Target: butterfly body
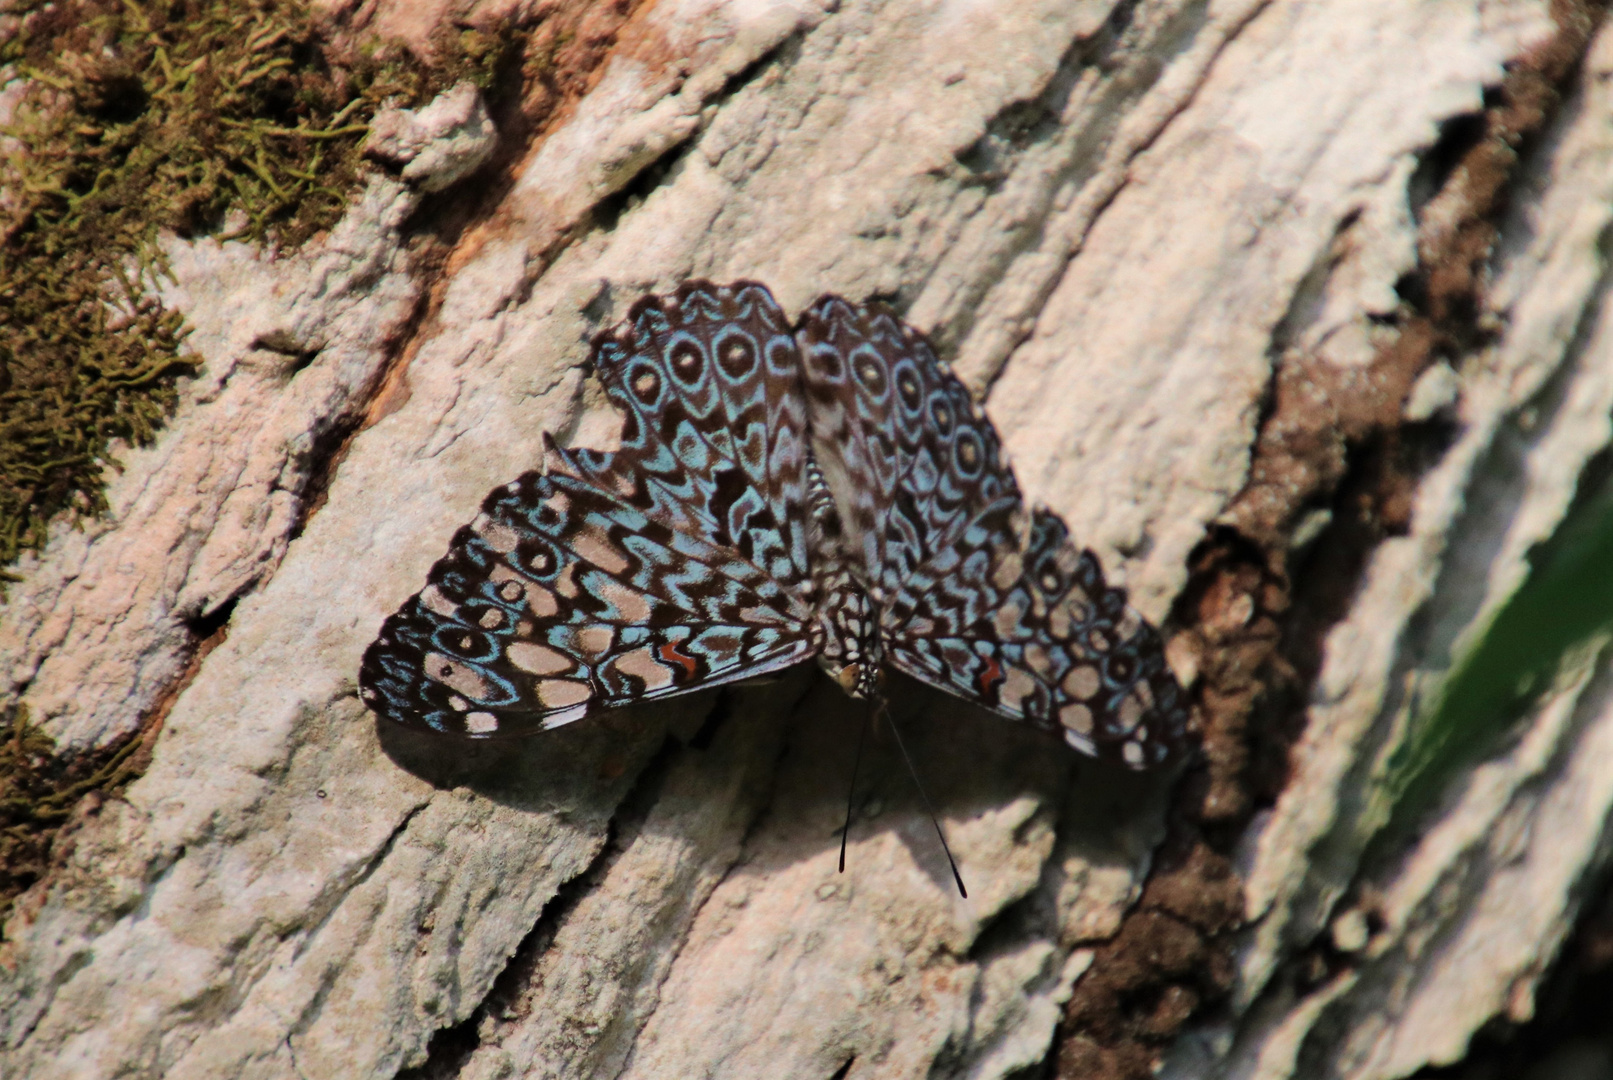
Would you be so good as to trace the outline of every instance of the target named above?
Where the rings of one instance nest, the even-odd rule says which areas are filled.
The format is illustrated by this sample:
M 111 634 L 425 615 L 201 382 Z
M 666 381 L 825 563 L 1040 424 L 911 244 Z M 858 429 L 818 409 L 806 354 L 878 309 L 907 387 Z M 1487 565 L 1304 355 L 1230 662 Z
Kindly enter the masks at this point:
M 808 458 L 807 469 L 810 524 L 809 538 L 817 603 L 815 614 L 819 630 L 817 659 L 821 668 L 851 697 L 862 699 L 875 697 L 883 681 L 883 651 L 879 631 L 879 613 L 863 582 L 859 581 L 842 547 L 843 529 L 836 506 L 815 460 Z
M 764 286 L 691 282 L 669 297 L 648 297 L 594 343 L 593 367 L 625 419 L 620 450 L 561 449 L 546 437 L 546 467 L 494 491 L 432 570 L 426 587 L 389 618 L 363 659 L 360 694 L 379 714 L 405 725 L 480 737 L 555 727 L 601 709 L 767 674 L 812 658 L 852 697 L 877 698 L 888 666 L 1004 715 L 1056 731 L 1076 748 L 1138 768 L 1158 764 L 1191 742 L 1186 700 L 1165 662 L 1159 635 L 1104 578 L 1095 556 L 1074 546 L 1062 521 L 1046 508 L 1026 509 L 989 420 L 916 331 L 882 309 L 825 296 L 791 327 Z

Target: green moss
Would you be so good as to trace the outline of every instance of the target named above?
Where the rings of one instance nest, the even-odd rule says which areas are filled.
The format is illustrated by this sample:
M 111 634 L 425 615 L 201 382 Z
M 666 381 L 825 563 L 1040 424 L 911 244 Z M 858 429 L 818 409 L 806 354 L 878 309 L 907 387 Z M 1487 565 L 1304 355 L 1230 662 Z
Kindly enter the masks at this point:
M 0 73 L 29 80 L 0 145 L 0 466 L 0 567 L 45 542 L 47 524 L 65 511 L 77 518 L 104 511 L 103 479 L 112 441 L 148 442 L 176 404 L 176 380 L 196 369 L 181 320 L 140 287 L 165 271 L 154 241 L 160 229 L 295 246 L 335 224 L 362 177 L 360 146 L 374 112 L 385 103 L 418 104 L 462 77 L 486 86 L 510 48 L 509 39 L 474 31 L 454 32 L 439 41 L 429 65 L 397 48 L 336 49 L 303 6 L 290 0 L 70 0 L 24 7 L 19 34 L 0 44 Z
M 53 741 L 30 722 L 26 707 L 18 708 L 7 725 L 0 727 L 0 918 L 12 899 L 47 872 L 54 836 L 87 794 L 114 794 L 144 768 L 139 749 L 146 743 L 140 730 L 110 747 L 66 758 L 53 756 Z
M 103 481 L 113 440 L 150 441 L 177 401 L 176 381 L 196 368 L 179 314 L 163 310 L 144 286 L 166 271 L 154 240 L 163 229 L 296 247 L 336 223 L 364 176 L 360 147 L 376 110 L 386 104 L 417 105 L 464 78 L 490 89 L 522 51 L 517 31 L 451 30 L 433 41 L 430 62 L 393 46 L 341 47 L 293 0 L 169 2 L 71 0 L 10 9 L 22 18 L 20 33 L 0 42 L 0 85 L 17 78 L 26 89 L 0 139 L 0 567 L 44 543 L 47 525 L 63 513 L 79 518 L 104 511 Z M 51 741 L 19 707 L 0 728 L 0 908 L 48 871 L 55 835 L 85 797 L 114 794 L 144 769 L 157 721 L 105 748 L 58 757 Z

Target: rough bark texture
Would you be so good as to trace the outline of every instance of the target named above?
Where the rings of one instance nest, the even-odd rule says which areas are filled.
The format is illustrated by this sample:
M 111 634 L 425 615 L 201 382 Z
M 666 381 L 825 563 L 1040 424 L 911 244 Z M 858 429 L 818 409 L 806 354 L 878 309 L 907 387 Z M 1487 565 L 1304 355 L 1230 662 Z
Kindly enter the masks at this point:
M 583 4 L 526 9 L 379 4 L 370 29 L 426 39 L 447 19 L 521 22 L 547 63 L 494 126 L 464 94 L 386 121 L 382 167 L 337 229 L 296 254 L 173 238 L 164 301 L 186 314 L 205 367 L 155 446 L 125 452 L 104 519 L 23 560 L 0 615 L 1 688 L 69 752 L 95 755 L 143 733 L 150 764 L 117 798 L 86 800 L 54 842 L 46 874 L 11 908 L 0 949 L 0 1073 L 19 1076 L 1091 1077 L 1394 1078 L 1457 1060 L 1486 1023 L 1521 1020 L 1607 857 L 1613 778 L 1613 692 L 1603 638 L 1573 652 L 1510 728 L 1438 788 L 1410 831 L 1386 829 L 1419 704 L 1486 632 L 1605 461 L 1613 387 L 1605 250 L 1613 223 L 1613 42 L 1595 5 L 1558 0 L 1397 0 Z M 383 731 L 355 697 L 360 653 L 492 487 L 536 465 L 541 430 L 575 445 L 608 445 L 616 420 L 582 370 L 588 339 L 643 294 L 694 276 L 764 280 L 793 314 L 822 291 L 888 299 L 929 333 L 987 404 L 1026 491 L 1058 509 L 1151 618 L 1171 620 L 1172 658 L 1206 717 L 1205 759 L 1176 777 L 1122 775 L 922 688 L 901 688 L 897 706 L 972 893 L 960 900 L 892 746 L 874 744 L 843 876 L 835 865 L 858 710 L 816 673 L 622 712 L 521 743 L 465 747 Z

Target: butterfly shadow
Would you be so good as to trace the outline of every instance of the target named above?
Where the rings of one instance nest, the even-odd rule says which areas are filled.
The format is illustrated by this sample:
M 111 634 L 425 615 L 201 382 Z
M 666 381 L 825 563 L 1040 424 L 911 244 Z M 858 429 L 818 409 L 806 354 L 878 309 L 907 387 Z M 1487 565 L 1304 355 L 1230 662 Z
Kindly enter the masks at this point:
M 951 868 L 890 726 L 894 721 L 972 892 L 990 895 L 992 877 L 1037 828 L 1056 823 L 1064 850 L 1094 861 L 1136 863 L 1156 841 L 1169 775 L 1141 774 L 1082 756 L 1053 734 L 1005 719 L 893 672 L 886 689 L 891 718 L 873 717 L 853 793 L 849 788 L 858 741 L 870 706 L 846 697 L 825 678 L 816 677 L 784 722 L 786 734 L 767 804 L 747 838 L 742 860 L 747 873 L 766 875 L 803 862 L 837 863 L 849 794 L 852 808 L 846 868 L 856 878 L 858 860 L 880 859 L 886 838 L 897 839 L 913 863 L 941 892 L 956 895 Z
M 478 739 L 420 733 L 377 719 L 377 739 L 394 764 L 441 789 L 462 788 L 519 811 L 561 813 L 574 819 L 611 818 L 618 849 L 645 834 L 721 871 L 764 877 L 837 860 L 857 744 L 871 705 L 847 697 L 812 665 L 802 665 L 765 684 L 732 686 L 612 710 L 558 729 L 522 737 Z M 1052 734 L 1001 718 L 893 672 L 886 690 L 889 709 L 972 891 L 988 897 L 999 865 L 1038 823 L 1057 820 L 1067 848 L 1098 859 L 1114 859 L 1116 830 L 1138 820 L 1159 819 L 1146 808 L 1159 800 L 1164 781 L 1084 758 Z M 874 716 L 858 771 L 847 859 L 854 880 L 885 871 L 882 843 L 894 837 L 937 890 L 955 896 L 951 869 L 888 721 Z
M 464 788 L 499 804 L 522 810 L 570 813 L 584 809 L 611 811 L 607 805 L 618 802 L 669 741 L 686 742 L 695 738 L 711 714 L 721 691 L 711 690 L 664 702 L 645 703 L 608 711 L 564 727 L 520 736 L 469 739 L 461 736 L 418 731 L 375 717 L 375 731 L 382 750 L 397 766 L 440 789 Z
M 679 820 L 690 811 L 754 817 L 776 770 L 792 716 L 803 696 L 819 683 L 834 690 L 812 665 L 801 665 L 768 679 L 714 688 L 604 711 L 556 729 L 518 736 L 475 739 L 417 731 L 374 716 L 376 736 L 384 753 L 399 767 L 440 789 L 464 788 L 501 805 L 527 811 L 560 813 L 575 817 L 616 814 L 618 835 L 642 831 L 675 833 L 686 827 Z M 712 806 L 739 799 L 750 806 Z

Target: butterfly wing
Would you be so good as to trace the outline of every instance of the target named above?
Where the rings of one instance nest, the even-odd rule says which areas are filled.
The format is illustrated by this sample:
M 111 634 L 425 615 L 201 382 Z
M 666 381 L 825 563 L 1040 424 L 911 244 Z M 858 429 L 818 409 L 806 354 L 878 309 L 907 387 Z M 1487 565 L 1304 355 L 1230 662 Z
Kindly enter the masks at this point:
M 596 339 L 593 359 L 609 394 L 628 413 L 621 450 L 611 453 L 549 449 L 547 473 L 530 473 L 489 495 L 476 521 L 460 530 L 421 591 L 386 621 L 360 668 L 361 695 L 379 713 L 406 725 L 475 736 L 517 733 L 569 723 L 597 710 L 750 677 L 794 664 L 816 652 L 806 624 L 811 610 L 795 591 L 806 578 L 804 542 L 792 533 L 805 484 L 797 353 L 776 305 L 760 286 L 717 287 L 695 282 L 671 298 L 640 301 L 626 322 Z
M 626 414 L 621 450 L 610 456 L 584 450 L 573 456 L 577 473 L 681 530 L 738 553 L 787 589 L 800 591 L 810 580 L 803 502 L 806 497 L 806 422 L 800 387 L 800 355 L 786 317 L 765 287 L 748 281 L 722 287 L 701 281 L 685 283 L 670 297 L 648 297 L 636 303 L 625 321 L 596 338 L 592 362 L 609 396 Z
M 891 597 L 918 567 L 951 543 L 970 519 L 999 498 L 1019 499 L 1013 474 L 1002 465 L 997 433 L 980 416 L 977 406 L 919 333 L 879 306 L 855 305 L 835 296 L 824 296 L 803 313 L 797 336 L 801 346 L 813 452 L 837 505 L 853 558 L 859 560 L 866 584 Z
M 1137 767 L 1157 765 L 1191 741 L 1189 709 L 1165 658 L 1159 633 L 1126 604 L 1125 591 L 1107 586 L 1096 557 L 1075 547 L 1062 520 L 1044 508 L 1028 515 L 992 424 L 920 334 L 887 312 L 825 296 L 804 315 L 799 331 L 813 447 L 869 584 L 880 589 L 880 631 L 887 663 L 921 680 L 1012 718 L 1059 731 L 1077 750 Z
M 1107 586 L 1097 556 L 1072 544 L 1063 520 L 1043 507 L 1026 516 L 1021 507 L 1005 499 L 966 525 L 953 545 L 920 570 L 886 610 L 882 619 L 888 661 L 898 669 L 1005 716 L 1058 732 L 1077 750 L 1135 768 L 1158 766 L 1192 745 L 1191 716 L 1185 695 L 1167 664 L 1159 632 L 1128 605 L 1124 590 Z

